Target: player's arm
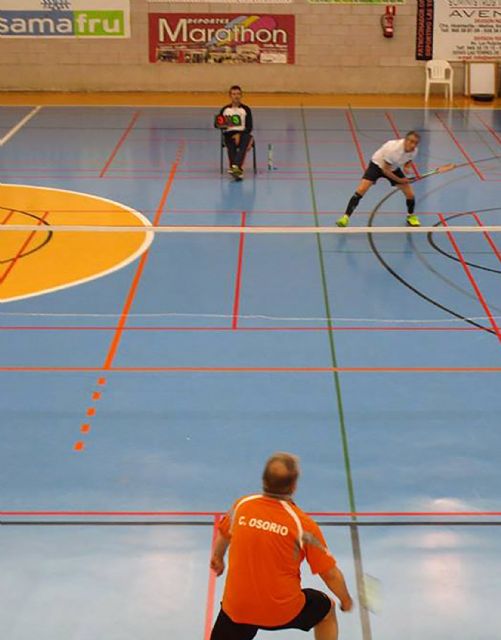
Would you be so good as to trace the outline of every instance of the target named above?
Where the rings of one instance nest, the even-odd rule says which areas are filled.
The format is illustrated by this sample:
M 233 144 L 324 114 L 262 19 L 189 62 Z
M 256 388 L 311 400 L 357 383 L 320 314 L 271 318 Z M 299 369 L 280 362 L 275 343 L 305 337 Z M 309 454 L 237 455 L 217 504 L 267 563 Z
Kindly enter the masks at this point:
M 253 120 L 252 113 L 250 108 L 246 106 L 244 106 L 246 113 L 245 126 L 245 130 L 247 133 L 251 133 L 253 129 Z
M 400 178 L 393 172 L 391 168 L 391 164 L 383 160 L 383 165 L 382 170 L 385 175 L 398 184 L 405 184 L 409 183 L 409 178 Z
M 221 531 L 218 531 L 216 538 L 212 555 L 211 560 L 211 567 L 218 577 L 224 572 L 225 566 L 224 558 L 227 550 L 230 544 L 230 538 L 228 538 L 221 533 Z
M 322 579 L 330 590 L 339 600 L 341 604 L 341 611 L 350 611 L 353 607 L 353 601 L 349 592 L 343 575 L 337 565 L 334 565 L 328 570 L 319 574 Z

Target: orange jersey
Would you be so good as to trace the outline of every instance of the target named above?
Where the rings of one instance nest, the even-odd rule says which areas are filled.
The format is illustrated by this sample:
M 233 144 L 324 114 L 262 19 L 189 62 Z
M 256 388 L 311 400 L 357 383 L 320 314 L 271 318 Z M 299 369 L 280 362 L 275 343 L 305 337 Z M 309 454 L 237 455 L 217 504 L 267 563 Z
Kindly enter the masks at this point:
M 300 566 L 305 557 L 314 574 L 326 572 L 335 565 L 335 560 L 328 550 L 323 536 L 318 525 L 292 502 L 259 495 L 241 497 L 219 523 L 219 530 L 223 536 L 231 539 L 229 550 L 229 563 L 222 605 L 223 610 L 234 622 L 269 627 L 280 626 L 287 623 L 299 614 L 305 603 L 305 597 L 301 590 Z

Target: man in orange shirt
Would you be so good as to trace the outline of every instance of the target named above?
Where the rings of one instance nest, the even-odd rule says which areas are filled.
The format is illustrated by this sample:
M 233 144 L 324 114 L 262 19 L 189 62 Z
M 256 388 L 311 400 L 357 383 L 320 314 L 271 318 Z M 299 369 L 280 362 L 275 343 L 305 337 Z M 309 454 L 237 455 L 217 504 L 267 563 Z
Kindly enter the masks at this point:
M 337 640 L 338 632 L 334 603 L 327 595 L 314 589 L 301 589 L 300 565 L 305 558 L 313 573 L 318 574 L 340 601 L 342 611 L 351 611 L 353 603 L 342 574 L 328 548 L 318 525 L 294 504 L 292 497 L 296 489 L 299 473 L 298 459 L 289 453 L 276 453 L 267 461 L 263 474 L 263 493 L 239 498 L 220 523 L 210 567 L 219 575 L 225 571 L 224 555 L 229 546 L 229 565 L 221 609 L 212 632 L 211 640 L 252 640 L 260 629 L 269 630 L 289 629 L 314 630 L 316 640 Z

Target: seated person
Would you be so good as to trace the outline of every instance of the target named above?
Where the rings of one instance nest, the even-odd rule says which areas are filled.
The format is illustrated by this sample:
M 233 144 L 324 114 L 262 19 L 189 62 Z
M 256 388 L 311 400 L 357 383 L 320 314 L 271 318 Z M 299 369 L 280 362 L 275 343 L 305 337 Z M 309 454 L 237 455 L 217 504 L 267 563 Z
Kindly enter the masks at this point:
M 224 140 L 228 151 L 230 166 L 229 173 L 237 180 L 242 179 L 245 156 L 251 142 L 252 138 L 251 134 L 253 127 L 252 113 L 250 108 L 241 102 L 242 95 L 242 91 L 239 86 L 235 85 L 230 88 L 229 93 L 231 103 L 225 106 L 220 110 L 219 115 L 226 116 L 239 116 L 241 123 L 238 125 L 229 125 L 223 129 Z

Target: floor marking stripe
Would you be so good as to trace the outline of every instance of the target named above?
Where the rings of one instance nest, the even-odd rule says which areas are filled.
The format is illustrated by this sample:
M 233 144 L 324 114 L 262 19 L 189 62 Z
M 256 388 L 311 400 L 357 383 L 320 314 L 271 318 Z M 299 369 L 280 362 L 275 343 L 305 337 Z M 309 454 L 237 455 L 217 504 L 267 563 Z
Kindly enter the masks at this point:
M 256 366 L 252 367 L 238 366 L 219 367 L 209 366 L 133 366 L 129 367 L 122 366 L 118 367 L 109 367 L 108 371 L 120 373 L 264 373 L 392 373 L 501 373 L 501 367 L 462 366 L 450 367 L 445 366 L 431 367 L 402 367 L 392 366 L 370 367 L 366 366 L 356 367 L 345 366 L 341 367 L 324 367 L 320 366 L 300 367 L 264 367 Z M 76 373 L 97 372 L 102 372 L 102 367 L 97 366 L 0 366 L 0 372 L 53 373 L 72 372 Z
M 233 330 L 238 330 L 238 325 L 240 304 L 241 282 L 242 274 L 243 258 L 245 243 L 245 234 L 241 232 L 240 236 L 238 253 L 237 264 L 237 270 L 235 280 L 235 289 L 233 310 L 232 327 Z M 241 214 L 241 228 L 246 228 L 246 213 L 244 210 Z
M 99 174 L 99 178 L 103 178 L 106 174 L 113 161 L 122 145 L 134 127 L 142 111 L 139 110 L 134 113 L 132 118 L 129 124 L 112 151 L 107 161 Z
M 365 171 L 365 161 L 360 142 L 359 142 L 355 126 L 352 115 L 350 111 L 345 111 L 345 116 L 348 122 L 348 124 L 352 137 L 353 141 L 355 145 L 358 156 L 362 170 Z
M 501 253 L 499 249 L 488 232 L 484 232 L 484 236 L 498 259 L 501 263 Z M 475 220 L 480 227 L 484 228 L 484 225 L 481 220 L 479 216 L 475 213 L 471 214 Z
M 10 139 L 14 136 L 36 115 L 40 112 L 43 107 L 40 105 L 35 107 L 32 111 L 19 121 L 4 137 L 0 138 L 0 147 L 4 146 Z
M 471 285 L 474 290 L 478 300 L 488 317 L 489 321 L 499 340 L 501 343 L 501 330 L 497 324 L 488 304 L 479 287 L 472 273 L 470 268 L 466 262 L 464 257 L 452 233 L 450 231 L 447 235 L 450 242 L 460 262 Z M 439 214 L 439 218 L 443 226 L 447 228 L 448 227 L 446 218 L 441 214 Z
M 225 511 L 160 510 L 0 510 L 0 517 L 19 517 L 23 516 L 32 517 L 91 517 L 95 516 L 112 517 L 198 517 L 220 517 L 224 515 Z M 393 510 L 376 511 L 359 511 L 355 512 L 345 511 L 322 511 L 306 512 L 310 517 L 348 517 L 365 518 L 382 517 L 407 518 L 424 517 L 428 518 L 443 517 L 501 517 L 501 511 L 495 510 L 485 510 L 431 511 L 427 510 L 419 511 L 409 511 Z
M 18 251 L 14 258 L 9 264 L 5 271 L 0 277 L 0 285 L 3 284 L 18 262 L 20 258 L 25 250 L 29 245 L 40 228 L 45 232 L 47 225 L 42 226 L 42 222 L 44 222 L 48 216 L 50 212 L 45 212 L 33 229 Z
M 224 332 L 236 330 L 240 332 L 300 332 L 347 331 L 378 332 L 382 331 L 393 332 L 472 332 L 484 331 L 479 327 L 436 327 L 424 326 L 420 327 L 378 326 L 365 326 L 299 327 L 283 326 L 275 327 L 242 327 L 212 326 L 208 327 L 202 326 L 191 327 L 187 326 L 129 326 L 122 330 L 127 331 L 150 332 L 174 331 L 181 332 Z M 0 326 L 0 331 L 113 331 L 117 328 L 111 325 L 105 326 L 35 326 L 31 325 L 9 326 Z
M 210 567 L 210 558 L 209 560 L 209 574 L 207 595 L 204 630 L 204 640 L 209 640 L 211 635 L 213 622 L 216 584 L 216 574 Z M 213 530 L 211 544 L 211 557 L 213 552 L 218 531 L 218 526 L 220 518 L 220 514 L 214 514 Z
M 149 249 L 141 257 L 133 280 L 131 285 L 111 344 L 103 366 L 104 371 L 110 369 L 112 365 L 116 355 L 127 319 L 129 313 L 135 298 L 142 275 L 149 256 Z M 185 147 L 181 144 L 178 148 L 175 161 L 173 163 L 162 194 L 153 222 L 153 226 L 157 225 L 162 215 L 169 194 Z
M 485 181 L 485 178 L 471 158 L 447 124 L 441 116 L 436 112 L 435 113 L 436 117 L 450 136 L 456 146 L 460 151 L 471 167 L 482 181 Z

